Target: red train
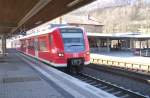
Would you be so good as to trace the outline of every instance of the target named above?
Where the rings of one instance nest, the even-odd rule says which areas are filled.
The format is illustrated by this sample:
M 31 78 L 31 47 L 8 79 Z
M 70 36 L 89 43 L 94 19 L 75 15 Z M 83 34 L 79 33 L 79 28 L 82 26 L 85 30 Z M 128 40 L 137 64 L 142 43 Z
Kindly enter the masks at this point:
M 83 29 L 79 28 L 80 27 L 67 26 L 63 26 L 61 27 L 57 27 L 49 29 L 33 35 L 29 35 L 19 39 L 17 42 L 19 44 L 16 44 L 17 50 L 18 50 L 26 54 L 45 62 L 55 67 L 65 67 L 68 71 L 77 70 L 75 71 L 80 71 L 84 65 L 86 65 L 90 63 L 89 46 L 88 39 L 86 34 Z

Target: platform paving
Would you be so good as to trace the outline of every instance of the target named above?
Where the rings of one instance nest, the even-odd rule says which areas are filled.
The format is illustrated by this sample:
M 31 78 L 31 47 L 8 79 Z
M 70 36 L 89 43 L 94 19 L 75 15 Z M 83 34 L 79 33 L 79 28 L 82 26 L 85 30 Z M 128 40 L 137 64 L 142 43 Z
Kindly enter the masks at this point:
M 150 57 L 146 57 L 136 56 L 132 54 L 134 53 L 126 51 L 122 51 L 108 52 L 99 52 L 95 51 L 93 54 L 92 52 L 90 56 L 92 57 L 90 58 L 101 58 L 105 59 L 118 61 L 129 62 L 141 64 L 150 64 Z
M 64 93 L 60 88 L 56 88 L 54 84 L 49 83 L 40 77 L 41 76 L 26 63 L 16 55 L 15 51 L 11 51 L 13 50 L 7 52 L 9 52 L 6 57 L 0 57 L 0 98 L 72 98 L 74 97 L 67 95 L 69 94 L 62 94 Z

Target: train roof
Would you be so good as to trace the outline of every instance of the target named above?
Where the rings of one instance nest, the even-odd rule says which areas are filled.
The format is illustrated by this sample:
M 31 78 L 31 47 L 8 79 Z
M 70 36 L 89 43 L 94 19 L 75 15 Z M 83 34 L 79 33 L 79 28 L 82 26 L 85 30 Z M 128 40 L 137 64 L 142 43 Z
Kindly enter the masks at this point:
M 33 33 L 19 38 L 17 39 L 22 39 L 29 38 L 35 36 L 46 34 L 50 33 L 57 29 L 66 28 L 76 28 L 84 30 L 83 29 L 82 27 L 71 26 L 69 25 L 62 25 L 64 26 L 60 25 L 62 26 L 58 26 L 46 28 L 34 31 L 30 30 L 31 31 L 35 33 Z M 36 33 L 37 32 L 39 33 Z

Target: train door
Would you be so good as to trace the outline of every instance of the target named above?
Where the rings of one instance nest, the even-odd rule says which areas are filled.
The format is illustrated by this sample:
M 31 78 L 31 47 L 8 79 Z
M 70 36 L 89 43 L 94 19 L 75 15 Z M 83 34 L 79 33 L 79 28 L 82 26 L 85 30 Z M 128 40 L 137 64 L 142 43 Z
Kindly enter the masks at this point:
M 28 39 L 25 39 L 26 49 L 25 47 L 26 51 L 25 51 L 27 55 L 28 53 Z
M 35 55 L 34 42 L 34 38 L 32 37 L 33 38 L 29 38 L 28 41 L 28 52 L 29 54 L 34 56 Z
M 38 37 L 36 35 L 34 38 L 34 45 L 35 53 L 35 57 L 38 58 Z
M 53 48 L 53 38 L 52 34 L 49 34 L 49 48 L 50 52 L 49 50 L 50 54 L 50 62 L 54 61 L 53 60 L 52 50 Z
M 50 55 L 49 50 L 49 42 L 48 44 L 49 40 L 48 37 L 49 39 L 48 34 L 45 35 L 42 35 L 38 37 L 38 38 L 39 52 L 38 50 L 39 55 L 38 53 L 39 58 L 45 61 L 49 61 L 50 57 L 49 53 Z

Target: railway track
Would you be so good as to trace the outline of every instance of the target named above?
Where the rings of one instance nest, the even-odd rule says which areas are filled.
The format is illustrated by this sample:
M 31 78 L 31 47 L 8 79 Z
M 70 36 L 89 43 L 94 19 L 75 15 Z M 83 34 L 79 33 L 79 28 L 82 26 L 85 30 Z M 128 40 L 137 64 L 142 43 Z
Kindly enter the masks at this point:
M 71 74 L 72 76 L 81 80 L 87 83 L 103 90 L 116 96 L 120 98 L 150 98 L 150 97 L 146 96 L 143 95 L 132 91 L 126 89 L 115 85 L 110 83 L 96 78 L 84 73 L 81 73 L 77 74 Z
M 131 79 L 136 80 L 140 82 L 150 84 L 150 80 L 149 82 L 150 79 L 150 76 L 145 74 L 142 74 L 137 72 L 133 72 L 128 70 L 115 68 L 116 67 L 111 67 L 103 65 L 99 65 L 94 64 L 87 66 L 87 67 L 95 70 L 107 72 L 115 74 L 120 76 L 124 76 Z

